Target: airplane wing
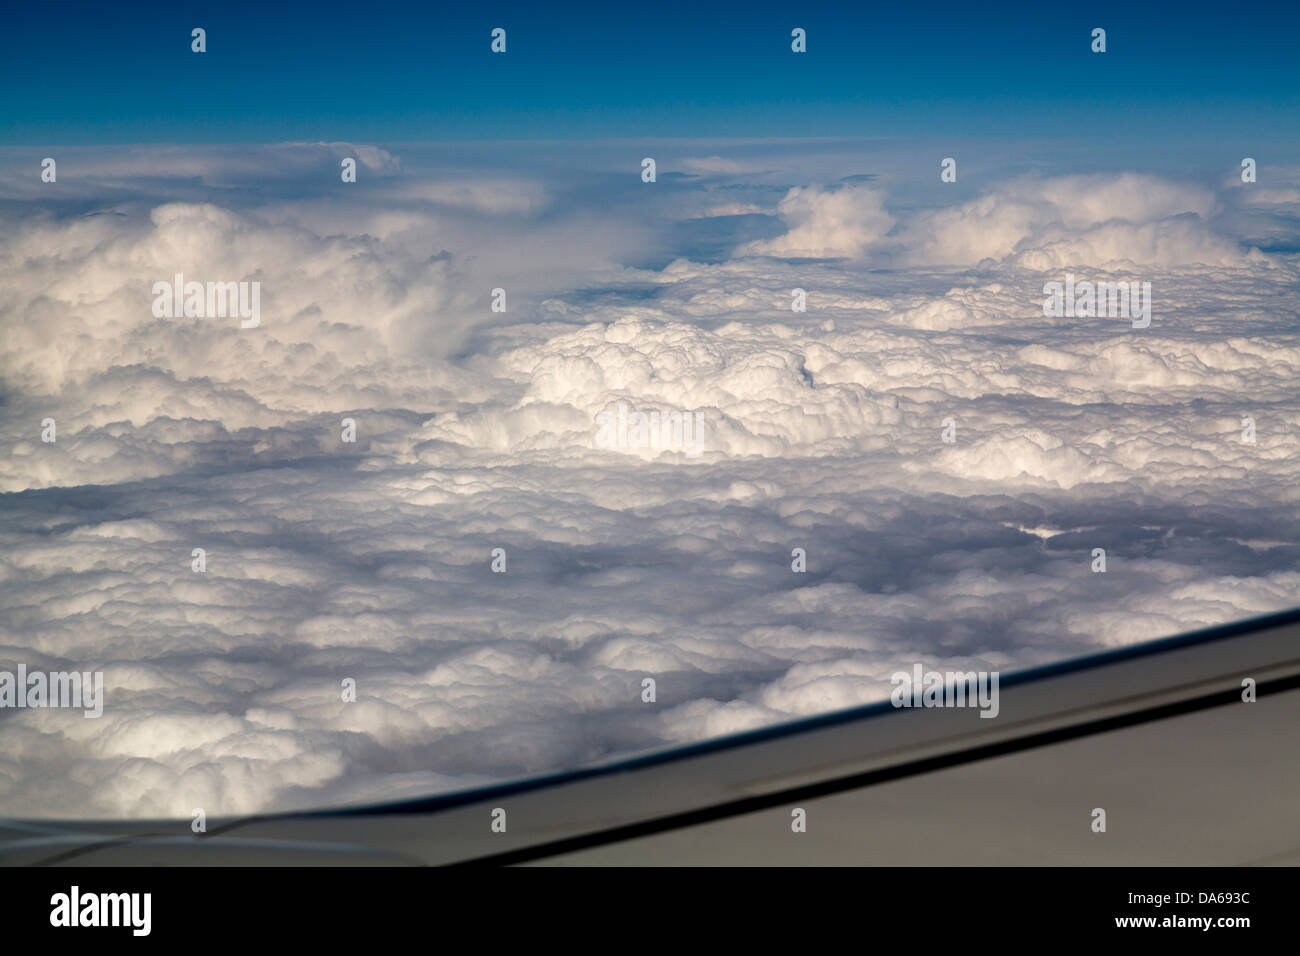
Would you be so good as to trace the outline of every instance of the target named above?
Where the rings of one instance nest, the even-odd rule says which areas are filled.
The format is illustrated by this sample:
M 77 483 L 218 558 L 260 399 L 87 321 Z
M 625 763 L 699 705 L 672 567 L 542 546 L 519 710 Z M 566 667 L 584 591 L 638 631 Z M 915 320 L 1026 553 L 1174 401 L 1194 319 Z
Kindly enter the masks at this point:
M 1004 676 L 997 717 L 985 719 L 976 708 L 897 708 L 888 702 L 571 772 L 419 800 L 336 810 L 211 821 L 206 834 L 191 834 L 189 821 L 0 821 L 0 862 L 10 865 L 488 864 L 651 865 L 1234 865 L 1300 864 L 1300 609 Z

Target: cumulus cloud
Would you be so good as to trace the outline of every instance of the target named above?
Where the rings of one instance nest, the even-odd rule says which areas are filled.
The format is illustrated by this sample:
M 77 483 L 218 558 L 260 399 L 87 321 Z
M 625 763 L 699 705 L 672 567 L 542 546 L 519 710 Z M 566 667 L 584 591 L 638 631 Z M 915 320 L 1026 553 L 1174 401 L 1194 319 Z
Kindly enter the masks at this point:
M 887 232 L 895 220 L 885 209 L 883 195 L 869 185 L 851 184 L 832 189 L 816 186 L 792 188 L 778 203 L 777 213 L 789 230 L 776 239 L 754 242 L 742 248 L 741 253 L 787 257 L 827 258 L 860 256 Z
M 114 193 L 112 216 L 14 200 L 0 209 L 0 364 L 6 413 L 0 424 L 0 668 L 103 670 L 107 702 L 99 720 L 62 710 L 1 710 L 0 812 L 17 816 L 212 816 L 406 796 L 564 768 L 886 698 L 890 673 L 918 661 L 943 669 L 1007 671 L 1288 607 L 1300 587 L 1300 417 L 1296 255 L 1252 253 L 1221 210 L 1245 199 L 1138 174 L 1009 180 L 952 207 L 892 209 L 887 188 L 868 182 L 787 185 L 774 210 L 783 232 L 706 261 L 684 247 L 653 268 L 639 262 L 657 201 L 643 190 L 618 218 L 572 201 L 571 183 L 518 165 L 468 175 L 388 156 L 384 186 L 360 201 L 323 184 L 311 194 L 232 197 L 187 183 L 160 188 L 152 171 Z M 1043 317 L 1041 285 L 1064 268 L 1153 282 L 1153 324 L 1142 330 L 1116 317 Z M 199 280 L 261 281 L 264 321 L 254 330 L 222 318 L 156 319 L 148 290 L 177 271 Z M 681 447 L 602 443 L 597 417 L 619 409 L 701 415 L 698 456 Z M 704 183 L 673 206 L 686 219 L 719 199 Z M 491 288 L 507 288 L 509 310 L 491 312 Z M 641 702 L 643 677 L 657 679 L 657 702 Z M 807 551 L 807 573 L 791 572 L 791 549 Z M 1109 553 L 1105 575 L 1089 570 L 1096 547 Z M 807 290 L 807 312 L 791 311 L 791 289 Z M 356 421 L 356 443 L 341 442 L 343 417 Z M 57 420 L 57 442 L 41 441 L 43 419 Z M 490 570 L 494 548 L 507 554 L 506 574 Z M 191 571 L 193 548 L 206 550 L 206 572 Z M 343 679 L 356 680 L 357 702 L 342 700 Z
M 1221 207 L 1214 193 L 1205 187 L 1172 183 L 1152 176 L 1128 173 L 1109 176 L 1097 174 L 1048 178 L 1033 176 L 994 185 L 972 200 L 920 212 L 901 224 L 887 211 L 882 190 L 870 184 L 850 183 L 837 187 L 794 187 L 779 203 L 776 212 L 788 229 L 777 238 L 749 243 L 739 251 L 743 254 L 815 258 L 868 257 L 909 266 L 975 266 L 984 260 L 1011 261 L 1037 271 L 1084 264 L 1096 267 L 1126 263 L 1158 266 L 1229 265 L 1261 256 L 1231 237 L 1218 233 L 1212 224 Z

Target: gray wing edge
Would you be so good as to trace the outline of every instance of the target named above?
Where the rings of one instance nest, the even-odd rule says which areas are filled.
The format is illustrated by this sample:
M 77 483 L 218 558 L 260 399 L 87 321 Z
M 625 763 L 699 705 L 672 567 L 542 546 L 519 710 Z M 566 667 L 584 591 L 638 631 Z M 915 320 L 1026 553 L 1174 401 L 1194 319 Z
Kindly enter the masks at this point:
M 567 773 L 409 802 L 211 821 L 205 834 L 192 834 L 189 820 L 125 821 L 0 820 L 0 864 L 7 865 L 789 865 L 1300 865 L 1300 614 L 1298 610 L 1011 675 L 1001 680 L 997 717 L 986 718 L 977 707 L 894 707 L 890 702 Z

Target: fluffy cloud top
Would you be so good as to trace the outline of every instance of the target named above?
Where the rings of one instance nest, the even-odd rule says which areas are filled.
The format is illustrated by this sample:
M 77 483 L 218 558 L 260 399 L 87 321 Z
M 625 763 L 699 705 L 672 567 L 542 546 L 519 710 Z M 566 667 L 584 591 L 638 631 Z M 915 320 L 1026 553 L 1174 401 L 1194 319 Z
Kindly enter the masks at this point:
M 561 768 L 885 698 L 890 674 L 919 660 L 941 668 L 1010 670 L 1291 606 L 1300 587 L 1300 341 L 1295 254 L 1254 252 L 1221 216 L 1237 196 L 1138 175 L 1013 179 L 949 208 L 894 209 L 882 184 L 788 185 L 769 197 L 701 182 L 669 202 L 685 222 L 705 210 L 768 209 L 779 232 L 708 262 L 686 247 L 652 268 L 635 261 L 641 248 L 668 241 L 649 227 L 660 198 L 639 191 L 615 217 L 574 202 L 571 182 L 516 167 L 456 177 L 374 152 L 384 182 L 367 195 L 223 195 L 215 188 L 126 181 L 114 166 L 111 208 L 55 208 L 13 197 L 0 214 L 0 365 L 7 413 L 0 424 L 0 668 L 104 670 L 104 717 L 59 710 L 1 710 L 0 812 L 16 816 L 218 815 L 408 795 Z M 1092 278 L 1141 278 L 1154 286 L 1151 327 L 1109 317 L 1044 318 L 1041 285 L 1069 266 Z M 179 271 L 196 280 L 261 281 L 264 319 L 256 330 L 224 318 L 155 318 L 149 288 Z M 699 449 L 602 444 L 596 417 L 618 408 L 700 414 Z M 284 148 L 305 170 L 337 166 L 333 146 Z M 641 702 L 643 677 L 657 679 L 657 703 Z M 1095 547 L 1108 550 L 1107 573 L 1090 571 Z M 745 176 L 714 156 L 700 170 Z M 807 312 L 791 312 L 792 288 L 807 290 Z M 491 312 L 494 287 L 507 289 L 508 311 Z M 807 551 L 807 573 L 791 572 L 793 548 Z M 43 419 L 57 420 L 57 442 L 40 441 Z M 492 549 L 505 549 L 507 573 L 491 571 Z M 232 158 L 190 154 L 187 169 Z M 357 442 L 341 441 L 343 418 L 355 420 Z M 357 702 L 342 701 L 343 679 L 356 680 Z
M 1260 254 L 1217 232 L 1211 222 L 1219 207 L 1213 192 L 1203 187 L 1178 185 L 1148 175 L 1124 174 L 1019 179 L 995 185 L 973 200 L 920 212 L 901 224 L 886 210 L 884 193 L 878 186 L 852 183 L 832 188 L 817 186 L 791 188 L 776 209 L 788 231 L 776 238 L 751 242 L 739 251 L 744 254 L 786 257 L 874 259 L 911 266 L 974 266 L 985 260 L 1010 261 L 1033 270 L 1059 269 L 1075 265 L 1100 267 L 1131 263 L 1150 266 L 1234 265 L 1248 258 L 1261 261 Z
M 758 255 L 819 258 L 858 257 L 886 234 L 894 223 L 894 218 L 885 211 L 883 195 L 875 189 L 861 185 L 848 185 L 831 190 L 816 186 L 792 188 L 778 204 L 777 213 L 790 230 L 779 238 L 751 243 L 740 251 Z

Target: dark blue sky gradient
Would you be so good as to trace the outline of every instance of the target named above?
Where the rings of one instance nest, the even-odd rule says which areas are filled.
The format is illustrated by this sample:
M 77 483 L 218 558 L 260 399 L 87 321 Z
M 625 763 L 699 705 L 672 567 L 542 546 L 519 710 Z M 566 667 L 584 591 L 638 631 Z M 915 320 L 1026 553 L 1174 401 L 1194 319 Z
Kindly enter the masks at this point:
M 1300 133 L 1300 4 L 1000 3 L 655 3 L 338 4 L 215 3 L 10 5 L 0 40 L 0 144 L 34 144 L 328 140 L 414 142 L 430 140 L 866 136 L 1097 139 L 1098 145 L 1238 140 L 1294 145 Z M 506 55 L 489 53 L 489 32 L 498 25 L 509 30 Z M 208 29 L 208 53 L 191 54 L 189 32 L 196 25 Z M 790 30 L 797 25 L 808 30 L 808 54 L 790 53 Z M 1090 31 L 1096 25 L 1108 29 L 1108 53 L 1090 53 Z

